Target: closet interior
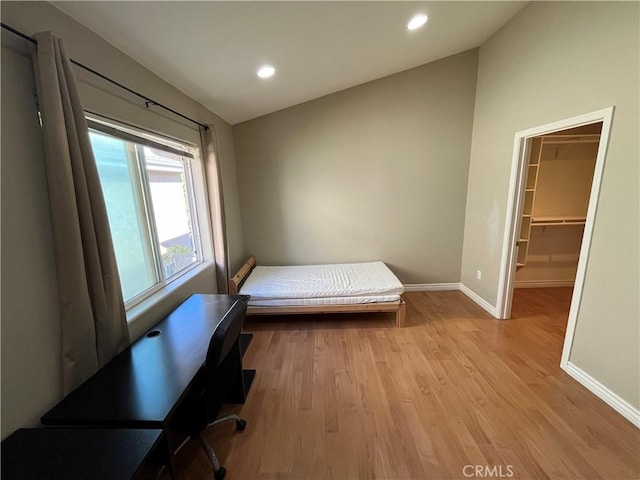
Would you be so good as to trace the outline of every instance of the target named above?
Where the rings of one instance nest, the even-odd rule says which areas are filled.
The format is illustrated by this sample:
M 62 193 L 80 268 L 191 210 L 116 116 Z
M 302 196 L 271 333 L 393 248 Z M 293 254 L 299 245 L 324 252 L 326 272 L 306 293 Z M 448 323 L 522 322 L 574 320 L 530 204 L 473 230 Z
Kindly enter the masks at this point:
M 602 125 L 598 123 L 561 131 L 532 139 L 526 177 L 526 187 L 519 233 L 515 287 L 573 286 L 575 279 L 592 184 Z

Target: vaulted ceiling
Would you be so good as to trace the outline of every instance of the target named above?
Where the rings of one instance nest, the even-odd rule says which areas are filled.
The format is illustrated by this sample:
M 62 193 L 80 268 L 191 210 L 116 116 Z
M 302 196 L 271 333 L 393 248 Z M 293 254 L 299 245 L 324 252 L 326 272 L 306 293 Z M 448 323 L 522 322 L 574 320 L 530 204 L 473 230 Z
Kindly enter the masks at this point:
M 319 2 L 309 1 L 287 2 L 137 1 L 125 2 L 103 1 L 52 2 L 52 4 L 232 124 L 240 122 L 479 46 L 518 12 L 527 2 L 494 1 L 404 2 Z M 429 20 L 424 27 L 411 31 L 407 29 L 407 23 L 415 13 L 425 13 Z M 273 65 L 277 71 L 273 77 L 262 80 L 255 73 L 263 64 Z

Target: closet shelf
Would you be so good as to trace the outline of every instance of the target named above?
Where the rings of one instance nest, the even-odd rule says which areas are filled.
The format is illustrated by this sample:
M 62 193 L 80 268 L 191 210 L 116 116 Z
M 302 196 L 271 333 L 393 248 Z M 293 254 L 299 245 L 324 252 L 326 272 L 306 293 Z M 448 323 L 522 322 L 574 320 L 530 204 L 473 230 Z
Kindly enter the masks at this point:
M 542 143 L 543 145 L 562 144 L 568 144 L 591 143 L 598 143 L 600 140 L 600 134 L 585 134 L 583 135 L 550 135 L 543 138 Z
M 518 269 L 527 266 L 530 258 L 536 260 L 542 253 L 545 257 L 545 263 L 566 261 L 551 256 L 553 249 L 549 242 L 558 238 L 563 240 L 572 238 L 585 228 L 588 197 L 591 185 L 587 185 L 588 172 L 593 176 L 593 167 L 596 161 L 597 150 L 600 134 L 561 133 L 535 137 L 531 141 L 526 170 L 522 172 L 524 193 L 521 197 L 522 207 L 519 223 L 520 229 L 516 245 L 516 264 Z M 562 215 L 563 210 L 574 215 Z M 575 225 L 570 229 L 565 227 L 568 225 Z M 551 215 L 559 210 L 561 214 Z M 559 162 L 551 162 L 551 160 L 563 160 Z
M 564 225 L 584 225 L 586 222 L 586 216 L 536 216 L 532 218 L 531 226 L 541 226 Z

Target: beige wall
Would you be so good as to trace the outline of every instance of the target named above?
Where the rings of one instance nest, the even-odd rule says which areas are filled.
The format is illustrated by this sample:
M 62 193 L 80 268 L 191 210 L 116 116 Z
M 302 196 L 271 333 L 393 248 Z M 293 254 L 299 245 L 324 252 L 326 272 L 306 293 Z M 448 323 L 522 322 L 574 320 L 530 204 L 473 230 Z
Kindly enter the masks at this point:
M 233 126 L 246 251 L 256 255 L 259 264 L 311 264 L 383 260 L 406 284 L 459 282 L 464 215 L 477 63 L 477 50 L 473 50 Z
M 640 316 L 638 300 L 639 282 L 639 144 L 639 4 L 634 2 L 614 3 L 543 2 L 530 4 L 481 47 L 471 156 L 461 281 L 491 304 L 496 305 L 499 270 L 511 160 L 515 132 L 610 106 L 616 106 L 590 253 L 582 302 L 580 306 L 570 361 L 635 407 L 640 407 Z M 482 282 L 474 278 L 477 268 L 483 271 Z
M 39 416 L 60 399 L 60 336 L 57 314 L 57 293 L 41 136 L 33 94 L 35 90 L 31 63 L 25 42 L 4 31 L 2 35 L 2 176 L 1 180 L 2 228 L 2 302 L 1 306 L 2 432 L 3 438 L 16 428 L 37 423 Z M 222 167 L 231 259 L 238 263 L 244 257 L 231 126 L 46 2 L 2 2 L 2 21 L 28 34 L 48 29 L 63 39 L 70 56 L 175 109 L 202 122 L 214 124 Z M 199 132 L 189 123 L 144 107 L 144 103 L 85 73 L 78 73 L 81 93 L 85 109 L 195 143 L 199 143 Z M 142 312 L 130 329 L 134 339 L 193 292 L 215 292 L 215 275 L 211 266 L 188 280 L 182 287 L 172 290 L 164 301 Z

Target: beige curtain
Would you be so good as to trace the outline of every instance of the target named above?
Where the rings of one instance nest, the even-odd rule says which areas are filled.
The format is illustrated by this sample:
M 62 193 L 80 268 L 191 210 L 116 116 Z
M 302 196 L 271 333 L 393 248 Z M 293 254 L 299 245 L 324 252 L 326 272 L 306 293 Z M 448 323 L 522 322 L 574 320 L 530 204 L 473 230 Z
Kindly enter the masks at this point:
M 206 173 L 213 234 L 215 264 L 216 266 L 216 276 L 219 293 L 227 294 L 229 290 L 228 253 L 222 180 L 222 175 L 217 153 L 216 142 L 213 126 L 209 125 L 207 130 L 200 128 L 201 139 L 203 147 L 204 164 Z
M 88 131 L 73 71 L 61 41 L 48 32 L 36 34 L 37 46 L 31 47 L 43 130 L 50 206 L 56 261 L 62 335 L 63 391 L 67 394 L 129 344 L 128 330 L 117 268 L 100 181 L 89 138 Z

